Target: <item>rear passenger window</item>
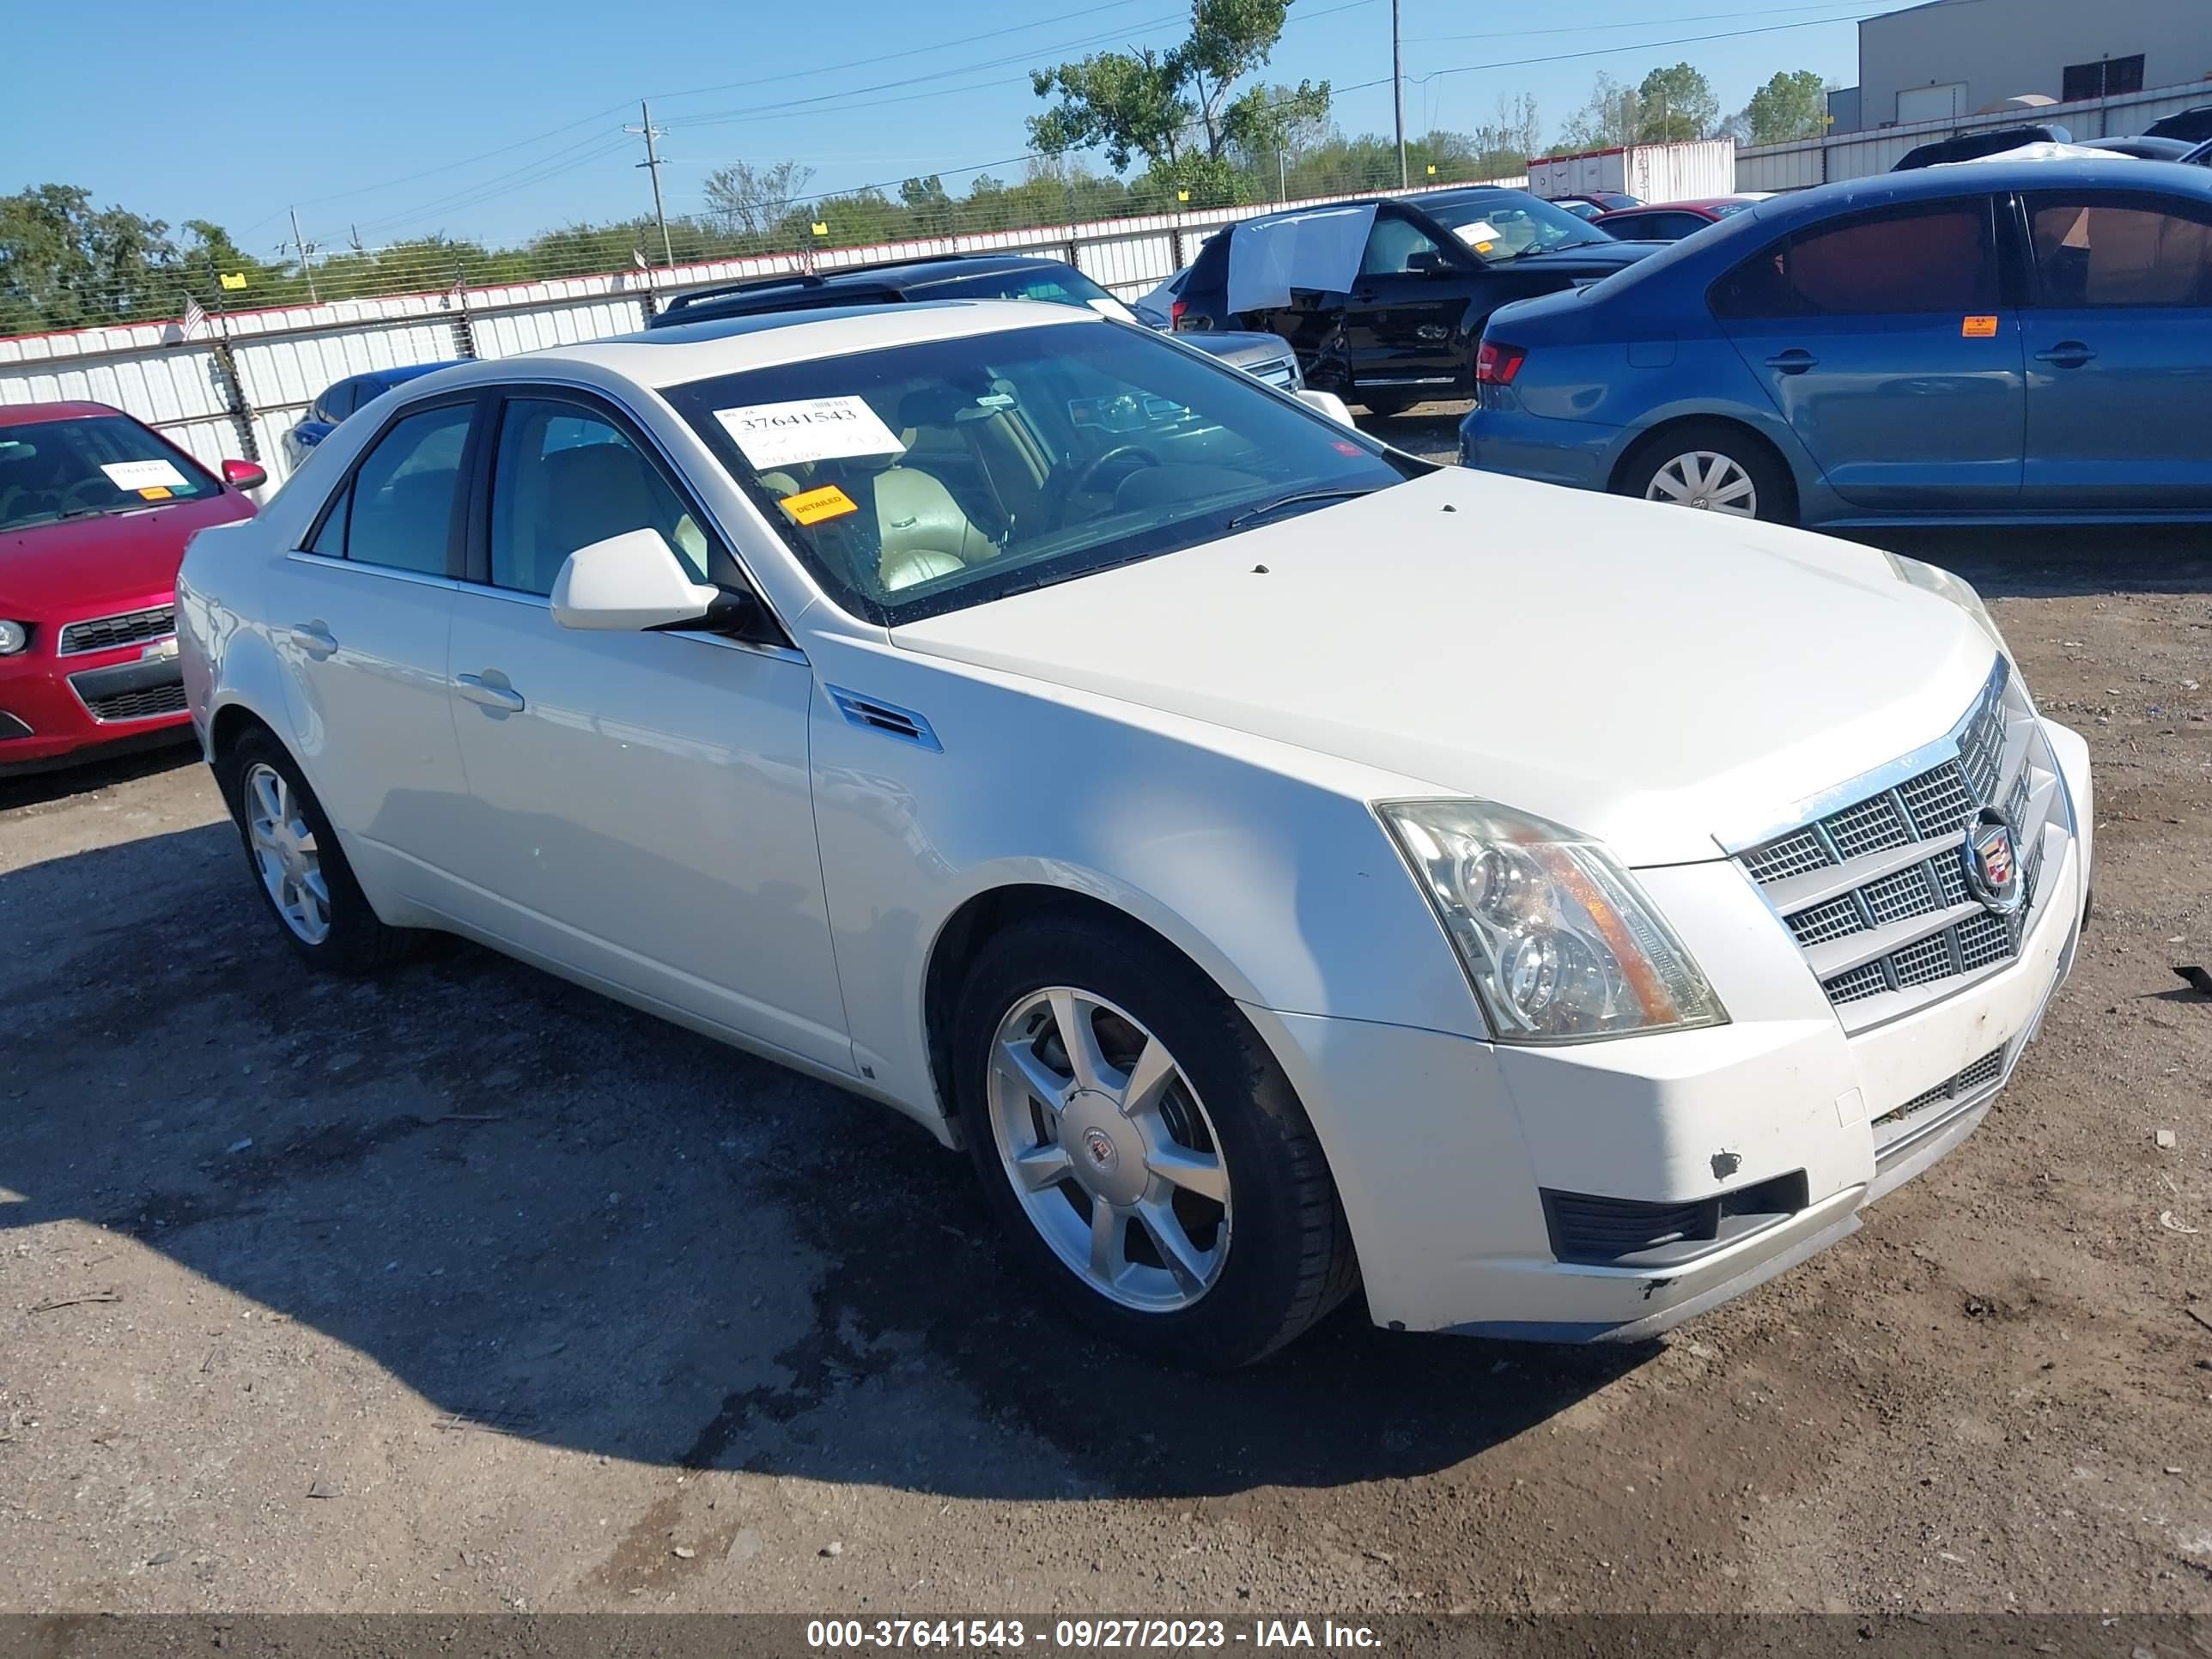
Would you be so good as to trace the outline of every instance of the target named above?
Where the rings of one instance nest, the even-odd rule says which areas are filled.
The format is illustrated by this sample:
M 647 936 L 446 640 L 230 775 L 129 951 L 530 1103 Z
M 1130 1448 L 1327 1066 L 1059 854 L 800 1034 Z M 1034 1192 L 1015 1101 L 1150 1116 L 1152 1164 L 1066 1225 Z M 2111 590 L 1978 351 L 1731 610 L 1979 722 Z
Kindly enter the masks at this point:
M 1708 297 L 1716 316 L 1738 319 L 1993 312 L 1999 303 L 1996 262 L 1989 202 L 1979 199 L 1873 215 L 1801 231 L 1745 261 L 1715 284 Z
M 2186 307 L 2212 305 L 2212 216 L 2151 200 L 2077 198 L 2033 196 L 2027 198 L 2039 304 L 2057 307 Z
M 548 596 L 568 554 L 595 542 L 639 529 L 656 530 L 699 581 L 708 580 L 712 562 L 709 540 L 675 489 L 653 463 L 611 422 L 575 405 L 547 400 L 516 398 L 506 404 L 498 437 L 490 510 L 490 578 L 495 586 Z
M 386 432 L 359 465 L 349 489 L 330 510 L 311 550 L 359 562 L 440 576 L 449 574 L 455 501 L 473 405 L 459 404 L 429 410 L 402 418 Z

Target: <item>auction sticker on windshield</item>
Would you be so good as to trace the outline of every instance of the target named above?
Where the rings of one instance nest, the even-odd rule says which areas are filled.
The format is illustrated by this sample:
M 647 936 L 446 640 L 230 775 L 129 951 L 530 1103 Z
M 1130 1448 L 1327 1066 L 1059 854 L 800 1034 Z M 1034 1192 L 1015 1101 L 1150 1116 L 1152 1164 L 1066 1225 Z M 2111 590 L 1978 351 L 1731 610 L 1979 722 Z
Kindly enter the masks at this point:
M 186 487 L 189 482 L 172 463 L 165 459 L 155 459 L 100 465 L 100 470 L 118 489 L 135 492 L 155 487 L 167 487 L 172 489 Z
M 844 395 L 717 410 L 714 415 L 738 446 L 750 465 L 763 470 L 840 458 L 900 453 L 905 447 L 861 397 Z

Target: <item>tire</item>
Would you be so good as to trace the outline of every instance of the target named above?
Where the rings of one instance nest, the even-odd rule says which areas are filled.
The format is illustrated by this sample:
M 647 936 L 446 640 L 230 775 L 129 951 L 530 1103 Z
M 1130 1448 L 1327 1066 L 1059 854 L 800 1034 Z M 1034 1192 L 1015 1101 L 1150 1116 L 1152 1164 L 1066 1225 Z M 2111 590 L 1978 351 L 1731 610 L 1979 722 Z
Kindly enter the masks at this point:
M 217 759 L 217 780 L 237 829 L 252 884 L 283 936 L 303 960 L 319 969 L 349 975 L 363 974 L 400 959 L 411 951 L 421 936 L 380 922 L 362 893 L 326 817 L 290 755 L 271 734 L 258 728 L 244 734 Z M 264 842 L 257 829 L 280 817 L 285 827 Z M 295 902 L 280 902 L 279 890 Z
M 1425 399 L 1419 392 L 1362 389 L 1356 391 L 1352 400 L 1359 403 L 1371 416 L 1386 418 L 1401 415 Z
M 1358 1283 L 1350 1233 L 1317 1138 L 1287 1078 L 1231 1001 L 1189 963 L 1136 930 L 1075 911 L 1049 911 L 1021 921 L 990 939 L 970 966 L 956 1011 L 952 1051 L 957 1109 L 986 1199 L 1019 1258 L 1067 1311 L 1095 1330 L 1161 1363 L 1213 1372 L 1252 1364 L 1293 1340 L 1340 1304 Z M 1097 1039 L 1101 1089 L 1079 1090 L 1063 1030 L 1071 1014 Z M 1170 1058 L 1166 1076 L 1134 1057 L 1148 1042 Z M 1042 1103 L 1046 1089 L 1060 1091 L 1057 1112 Z M 1017 1156 L 1036 1175 L 1017 1185 Z M 1121 1109 L 1116 1095 L 1144 1097 Z
M 1614 483 L 1615 493 L 1698 507 L 1721 514 L 1790 525 L 1796 520 L 1794 485 L 1786 467 L 1766 443 L 1746 428 L 1725 420 L 1687 422 L 1660 430 L 1638 445 L 1620 467 Z M 1735 492 L 1748 487 L 1750 512 L 1738 510 L 1744 498 Z

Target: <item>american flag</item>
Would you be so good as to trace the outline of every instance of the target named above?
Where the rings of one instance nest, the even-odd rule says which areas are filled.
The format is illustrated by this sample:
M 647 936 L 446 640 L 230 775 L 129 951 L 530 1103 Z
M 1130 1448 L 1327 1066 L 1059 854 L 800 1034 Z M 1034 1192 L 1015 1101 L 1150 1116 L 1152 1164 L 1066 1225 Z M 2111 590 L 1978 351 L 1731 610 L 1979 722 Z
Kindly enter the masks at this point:
M 184 338 L 191 339 L 205 328 L 207 321 L 206 314 L 195 296 L 188 295 L 183 316 L 181 331 Z

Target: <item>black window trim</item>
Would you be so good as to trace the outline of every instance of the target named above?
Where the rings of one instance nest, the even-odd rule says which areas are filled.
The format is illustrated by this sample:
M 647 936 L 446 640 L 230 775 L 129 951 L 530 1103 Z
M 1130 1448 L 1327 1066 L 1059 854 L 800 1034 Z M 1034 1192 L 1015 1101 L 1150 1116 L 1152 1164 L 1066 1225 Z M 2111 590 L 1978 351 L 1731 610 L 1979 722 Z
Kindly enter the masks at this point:
M 602 389 L 566 380 L 515 380 L 481 387 L 480 440 L 473 443 L 475 466 L 467 477 L 464 555 L 455 580 L 471 590 L 513 600 L 545 599 L 520 589 L 500 586 L 490 580 L 489 513 L 498 442 L 508 403 L 520 401 L 564 403 L 611 425 L 656 469 L 738 574 L 757 610 L 759 625 L 743 637 L 730 637 L 726 641 L 777 651 L 796 651 L 794 635 L 782 621 L 728 529 L 706 507 L 682 469 L 635 413 Z
M 1953 209 L 1963 203 L 1978 202 L 1994 255 L 2000 308 L 2016 307 L 2021 301 L 2007 250 L 2003 213 L 1998 199 L 2006 193 L 1985 190 L 1895 201 L 1818 218 L 1793 227 L 1762 244 L 1753 252 L 1731 262 L 1708 284 L 1704 295 L 1709 313 L 1717 321 L 1768 322 L 1803 319 L 1815 314 L 1798 311 L 1759 315 L 1730 315 L 1716 302 L 1718 291 L 1739 270 L 1809 236 L 1893 216 L 1911 217 Z M 1863 313 L 1867 314 L 1911 315 L 1941 314 L 1933 313 Z
M 483 443 L 483 394 L 478 386 L 449 390 L 397 408 L 350 459 L 342 479 L 325 497 L 300 541 L 289 551 L 323 560 L 333 565 L 355 566 L 368 571 L 456 580 L 463 567 L 467 503 L 476 453 Z M 396 567 L 353 560 L 349 550 L 337 555 L 322 554 L 314 550 L 325 523 L 342 501 L 349 501 L 358 471 L 398 423 L 415 416 L 449 407 L 471 407 L 471 423 L 464 443 L 454 505 L 449 519 L 446 567 L 441 577 Z
M 2047 204 L 2120 207 L 2185 218 L 2212 226 L 2212 204 L 2192 196 L 2173 195 L 2147 188 L 2099 185 L 2072 190 L 2048 187 L 2012 191 L 2014 232 L 2017 239 L 2021 307 L 2035 310 L 2045 309 L 2041 276 L 2034 258 L 2033 220 L 2039 200 Z M 2092 305 L 2086 302 L 2080 306 L 2050 308 L 2124 313 L 2157 313 L 2177 310 L 2202 309 L 2193 307 Z

